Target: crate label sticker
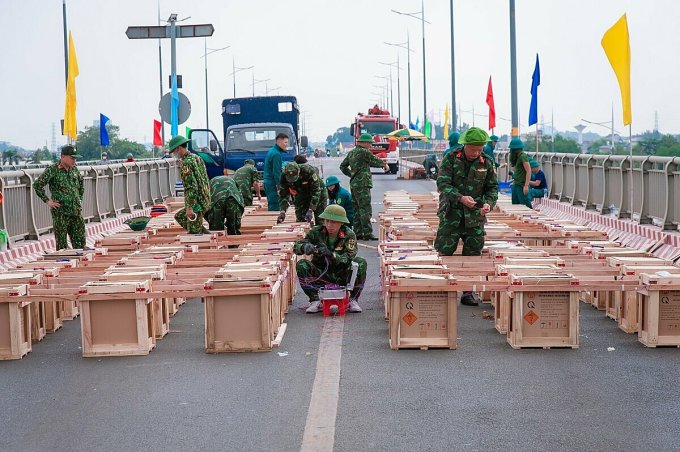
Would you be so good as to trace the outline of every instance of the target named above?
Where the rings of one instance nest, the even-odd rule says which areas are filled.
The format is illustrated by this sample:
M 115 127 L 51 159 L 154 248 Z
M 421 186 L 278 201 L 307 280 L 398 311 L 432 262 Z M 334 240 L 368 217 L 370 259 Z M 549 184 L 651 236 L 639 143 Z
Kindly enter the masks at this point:
M 400 302 L 400 334 L 402 338 L 446 338 L 448 334 L 448 309 L 450 304 L 447 292 L 415 292 L 413 297 L 405 296 Z
M 409 326 L 413 325 L 417 319 L 417 317 L 412 313 L 414 312 L 408 311 L 407 314 L 402 317 L 403 321 Z
M 674 290 L 676 291 L 659 291 L 659 336 L 675 336 L 680 335 L 680 291 Z
M 532 310 L 528 310 L 530 311 L 525 314 L 524 319 L 529 325 L 533 325 L 539 318 L 539 316 Z

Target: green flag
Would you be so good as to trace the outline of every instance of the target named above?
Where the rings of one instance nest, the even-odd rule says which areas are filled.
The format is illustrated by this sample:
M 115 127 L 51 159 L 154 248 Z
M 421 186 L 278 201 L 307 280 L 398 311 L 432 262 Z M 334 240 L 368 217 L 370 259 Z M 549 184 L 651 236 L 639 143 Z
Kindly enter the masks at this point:
M 185 126 L 185 137 L 188 138 L 189 138 L 191 130 L 193 129 L 189 128 L 191 127 Z

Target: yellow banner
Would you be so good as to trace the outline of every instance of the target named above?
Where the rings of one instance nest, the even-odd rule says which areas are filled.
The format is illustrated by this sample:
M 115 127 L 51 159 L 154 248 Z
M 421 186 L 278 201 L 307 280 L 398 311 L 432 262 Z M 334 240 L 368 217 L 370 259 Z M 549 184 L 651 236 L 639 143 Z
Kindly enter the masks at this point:
M 79 75 L 79 71 L 76 53 L 73 39 L 71 34 L 69 31 L 69 45 L 68 68 L 68 72 L 65 103 L 64 124 L 64 134 L 69 137 L 75 140 L 77 136 L 76 109 L 76 89 L 75 78 Z
M 624 125 L 631 125 L 632 119 L 630 78 L 631 62 L 629 36 L 626 15 L 624 14 L 611 28 L 606 31 L 601 41 L 602 46 L 610 63 L 618 81 L 621 93 L 623 113 L 623 121 Z

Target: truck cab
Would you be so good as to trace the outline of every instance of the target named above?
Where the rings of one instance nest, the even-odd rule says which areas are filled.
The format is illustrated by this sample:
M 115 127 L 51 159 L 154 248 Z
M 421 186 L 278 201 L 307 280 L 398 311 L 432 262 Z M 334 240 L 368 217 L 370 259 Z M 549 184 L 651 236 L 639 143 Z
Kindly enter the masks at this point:
M 391 132 L 398 130 L 399 125 L 397 119 L 391 116 L 387 110 L 382 110 L 377 105 L 368 110 L 368 114 L 359 113 L 355 119 L 354 123 L 350 125 L 350 134 L 357 140 L 362 133 L 369 133 L 374 136 L 374 142 L 371 146 L 370 151 L 388 164 L 390 173 L 396 174 L 398 170 L 399 149 L 397 140 L 387 136 Z

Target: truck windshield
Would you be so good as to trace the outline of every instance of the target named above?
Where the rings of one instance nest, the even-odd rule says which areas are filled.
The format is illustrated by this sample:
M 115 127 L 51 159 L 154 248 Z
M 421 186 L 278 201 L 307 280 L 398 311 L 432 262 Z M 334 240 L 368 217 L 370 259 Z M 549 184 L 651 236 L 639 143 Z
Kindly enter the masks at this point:
M 278 133 L 285 133 L 290 136 L 292 132 L 284 128 L 243 128 L 245 129 L 231 130 L 227 133 L 226 152 L 235 151 L 241 152 L 246 151 L 256 152 L 259 151 L 265 151 L 275 144 L 275 139 Z M 289 142 L 293 141 L 292 136 Z
M 373 135 L 384 135 L 389 133 L 395 130 L 395 125 L 393 121 L 361 121 L 360 124 L 360 133 L 369 133 Z

